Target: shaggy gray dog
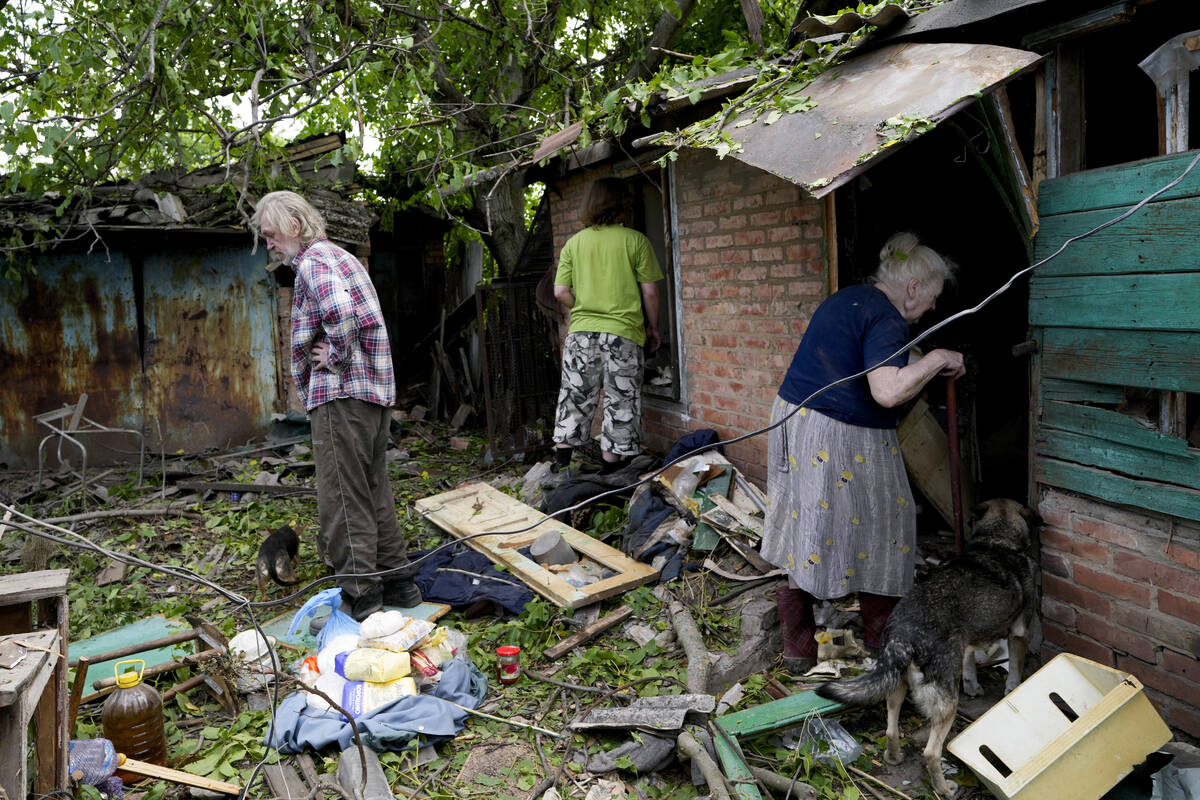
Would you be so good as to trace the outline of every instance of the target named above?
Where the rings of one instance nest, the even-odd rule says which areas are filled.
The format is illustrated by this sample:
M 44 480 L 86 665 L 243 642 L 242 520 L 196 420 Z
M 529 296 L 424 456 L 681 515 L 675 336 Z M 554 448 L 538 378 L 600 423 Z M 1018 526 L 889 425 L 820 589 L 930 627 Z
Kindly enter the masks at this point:
M 819 695 L 849 705 L 870 704 L 886 698 L 888 716 L 886 762 L 896 765 L 902 761 L 898 724 L 901 705 L 910 688 L 920 712 L 930 719 L 930 733 L 923 755 L 934 789 L 943 796 L 952 796 L 957 787 L 941 773 L 942 750 L 956 714 L 960 682 L 964 681 L 969 694 L 980 692 L 975 677 L 973 649 L 1007 635 L 1009 646 L 1009 673 L 1005 692 L 1012 691 L 1021 681 L 1021 672 L 1027 649 L 1028 631 L 1036 612 L 1035 565 L 1031 549 L 1031 527 L 1039 523 L 1035 512 L 1010 499 L 994 499 L 977 506 L 973 532 L 963 554 L 952 558 L 915 585 L 898 603 L 885 625 L 883 649 L 874 668 L 848 681 L 825 684 L 817 690 Z

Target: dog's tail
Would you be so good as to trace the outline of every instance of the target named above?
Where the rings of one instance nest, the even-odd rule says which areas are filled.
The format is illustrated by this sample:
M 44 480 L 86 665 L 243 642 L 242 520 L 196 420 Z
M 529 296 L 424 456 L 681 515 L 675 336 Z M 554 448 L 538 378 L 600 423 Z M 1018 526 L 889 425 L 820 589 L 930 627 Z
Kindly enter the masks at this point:
M 881 701 L 903 681 L 914 654 L 910 643 L 893 639 L 886 644 L 875 666 L 867 672 L 850 680 L 823 684 L 816 691 L 820 696 L 848 705 L 866 705 Z

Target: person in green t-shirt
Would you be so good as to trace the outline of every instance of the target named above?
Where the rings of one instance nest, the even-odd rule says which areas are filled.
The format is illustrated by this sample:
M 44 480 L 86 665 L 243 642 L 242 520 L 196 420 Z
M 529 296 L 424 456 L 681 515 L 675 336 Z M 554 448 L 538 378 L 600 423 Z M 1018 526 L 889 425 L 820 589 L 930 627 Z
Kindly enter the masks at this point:
M 644 346 L 654 353 L 661 343 L 657 325 L 659 301 L 656 283 L 664 277 L 649 240 L 642 233 L 623 226 L 630 208 L 630 195 L 623 181 L 613 178 L 600 178 L 587 187 L 582 218 L 587 227 L 570 238 L 561 250 L 554 290 L 556 299 L 568 310 L 570 319 L 563 357 L 562 377 L 554 433 L 556 470 L 569 464 L 573 448 L 584 444 L 590 434 L 592 418 L 602 390 L 605 398 L 600 442 L 605 473 L 614 470 L 639 453 L 641 438 L 641 390 Z

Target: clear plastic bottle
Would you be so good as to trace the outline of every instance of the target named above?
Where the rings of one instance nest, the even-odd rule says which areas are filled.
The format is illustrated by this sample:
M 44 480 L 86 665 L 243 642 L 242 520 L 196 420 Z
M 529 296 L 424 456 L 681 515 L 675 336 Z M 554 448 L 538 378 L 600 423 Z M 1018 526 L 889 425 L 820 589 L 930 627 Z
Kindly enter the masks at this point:
M 159 765 L 166 765 L 166 738 L 161 695 L 155 688 L 142 682 L 146 661 L 139 659 L 118 662 L 114 668 L 118 687 L 105 701 L 102 712 L 102 724 L 104 737 L 112 742 L 117 752 L 129 758 Z M 141 664 L 140 670 L 120 671 L 123 664 Z M 139 777 L 118 770 L 117 775 L 128 781 Z

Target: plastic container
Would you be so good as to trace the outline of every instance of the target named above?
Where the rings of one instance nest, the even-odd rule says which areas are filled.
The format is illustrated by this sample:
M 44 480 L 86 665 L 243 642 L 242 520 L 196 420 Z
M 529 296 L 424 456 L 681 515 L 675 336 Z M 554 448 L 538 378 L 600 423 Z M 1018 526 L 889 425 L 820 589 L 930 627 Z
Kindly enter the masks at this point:
M 516 646 L 501 646 L 496 649 L 497 657 L 497 679 L 502 684 L 513 684 L 520 678 L 520 648 Z
M 155 688 L 142 682 L 146 662 L 140 658 L 118 662 L 114 667 L 118 688 L 105 700 L 102 712 L 102 726 L 105 738 L 111 741 L 116 751 L 132 759 L 165 766 L 167 749 L 161 696 Z M 120 667 L 127 664 L 141 664 L 141 669 L 122 672 Z M 117 770 L 117 775 L 127 781 L 136 780 L 137 776 Z
M 1133 675 L 1063 652 L 1037 671 L 950 742 L 946 749 L 965 763 L 1000 800 L 1097 800 L 1172 737 L 1171 732 L 1142 691 L 1142 685 Z

